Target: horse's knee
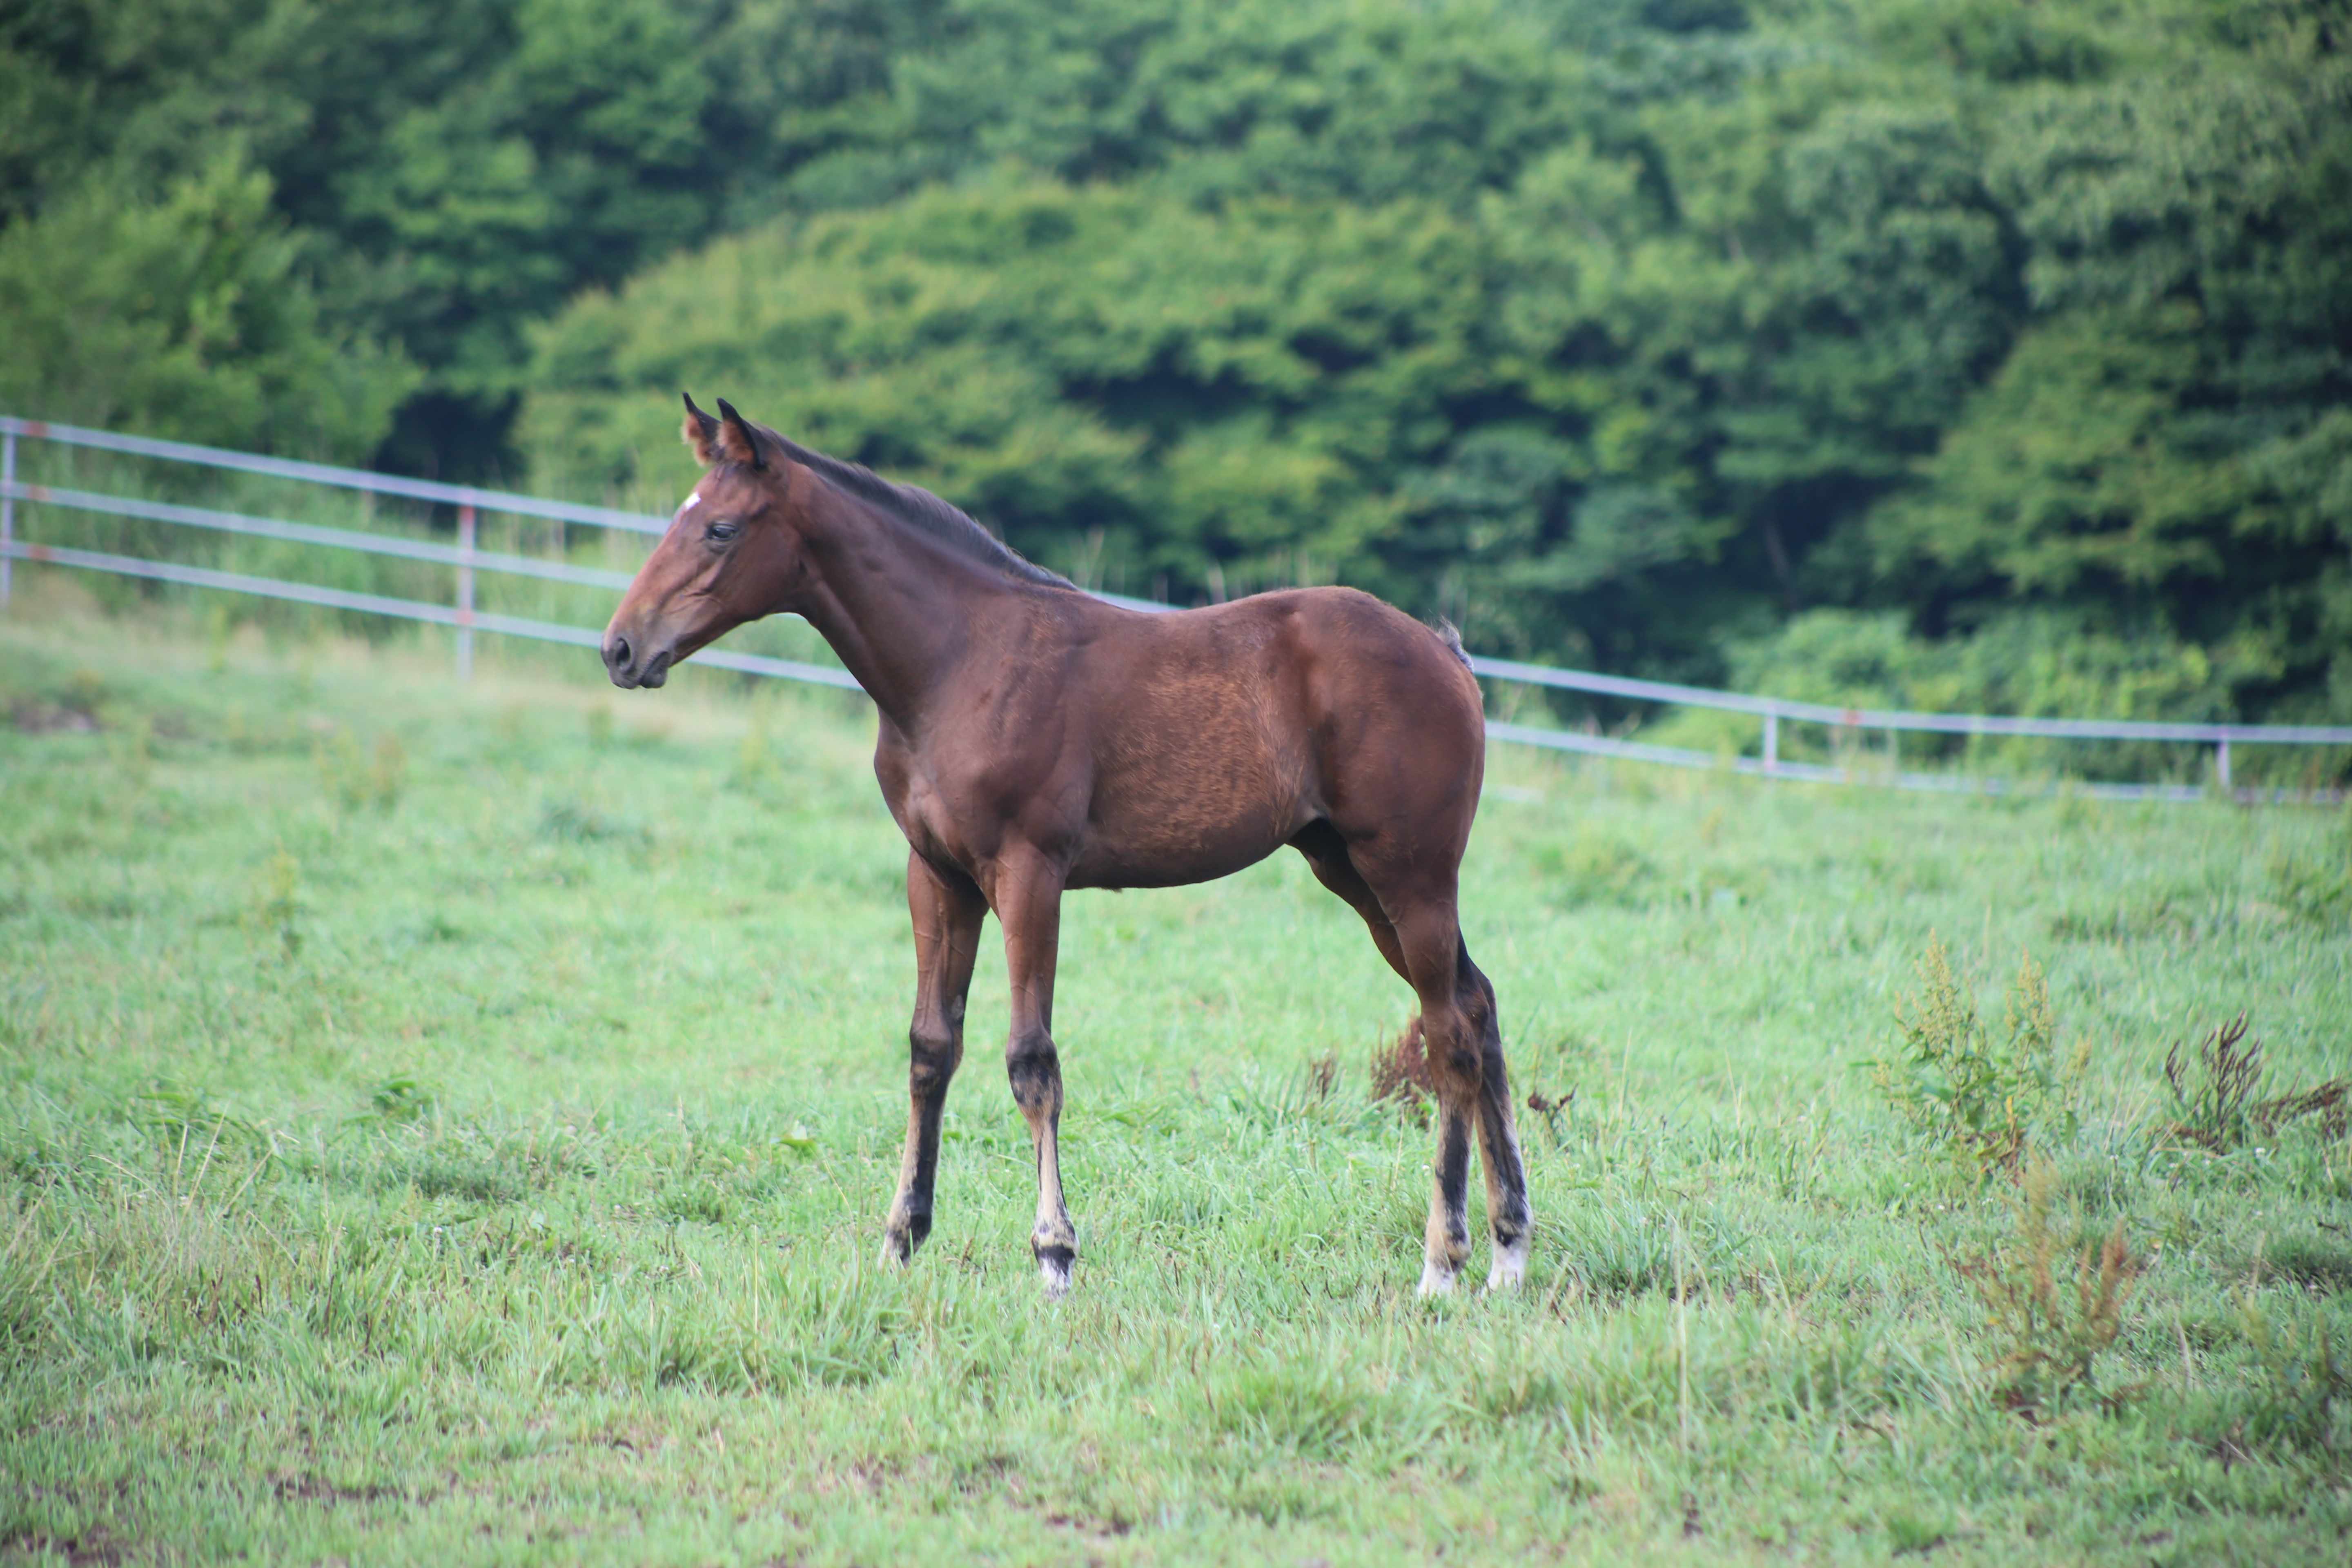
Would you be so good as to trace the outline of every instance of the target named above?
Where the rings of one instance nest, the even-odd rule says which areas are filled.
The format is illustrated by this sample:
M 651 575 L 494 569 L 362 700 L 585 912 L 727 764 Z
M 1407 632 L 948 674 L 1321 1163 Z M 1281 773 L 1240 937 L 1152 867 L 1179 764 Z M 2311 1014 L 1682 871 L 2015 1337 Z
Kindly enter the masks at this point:
M 961 1041 L 953 1032 L 942 1027 L 931 1028 L 919 1024 L 910 1029 L 909 1092 L 917 1099 L 929 1099 L 945 1091 L 961 1061 Z
M 1008 1046 L 1006 1061 L 1009 1082 L 1016 1102 L 1025 1113 L 1058 1110 L 1062 1091 L 1057 1051 L 1050 1037 L 1042 1029 L 1015 1034 Z

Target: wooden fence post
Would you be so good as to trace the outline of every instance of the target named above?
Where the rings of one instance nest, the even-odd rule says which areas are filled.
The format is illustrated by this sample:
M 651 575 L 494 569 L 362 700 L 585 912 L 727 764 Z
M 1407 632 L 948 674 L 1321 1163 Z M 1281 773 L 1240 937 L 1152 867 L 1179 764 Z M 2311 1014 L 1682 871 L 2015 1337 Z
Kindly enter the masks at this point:
M 10 605 L 13 585 L 13 557 L 5 552 L 14 542 L 15 495 L 14 490 L 16 470 L 17 434 L 12 429 L 5 433 L 5 443 L 0 445 L 0 611 Z
M 458 679 L 469 681 L 472 668 L 475 571 L 473 562 L 477 541 L 477 512 L 472 502 L 462 502 L 458 510 L 459 561 L 457 569 L 457 656 Z

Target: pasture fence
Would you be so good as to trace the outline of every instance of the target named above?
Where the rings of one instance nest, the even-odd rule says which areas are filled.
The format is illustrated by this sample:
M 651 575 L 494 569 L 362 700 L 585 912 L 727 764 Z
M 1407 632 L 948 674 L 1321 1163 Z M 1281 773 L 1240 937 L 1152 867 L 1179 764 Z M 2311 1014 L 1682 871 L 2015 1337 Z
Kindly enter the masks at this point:
M 601 629 L 484 611 L 477 605 L 478 573 L 501 574 L 618 594 L 630 574 L 556 559 L 479 548 L 479 518 L 487 512 L 635 534 L 659 535 L 668 520 L 626 510 L 0 416 L 0 612 L 12 599 L 14 562 L 24 561 L 452 627 L 458 679 L 470 678 L 476 632 L 588 647 L 601 645 Z M 2084 742 L 2161 742 L 2211 749 L 2210 783 L 2068 781 L 2068 786 L 2102 799 L 2191 800 L 2219 793 L 2242 801 L 2340 800 L 2341 790 L 2249 788 L 2232 783 L 2232 746 L 2352 747 L 2352 726 L 2268 725 L 2021 717 L 1856 709 L 1473 656 L 1471 668 L 1482 679 L 1663 706 L 1729 711 L 1761 721 L 1758 755 L 1663 745 L 1585 731 L 1489 721 L 1489 739 L 1550 750 L 1680 767 L 1721 768 L 1776 780 L 1989 795 L 2050 787 L 2050 781 L 1899 766 L 1900 737 L 1906 733 Z M 418 502 L 454 510 L 456 542 L 332 527 L 133 496 L 18 480 L 19 441 L 30 441 Z M 95 551 L 18 538 L 18 503 L 449 566 L 453 592 L 442 604 L 209 568 L 153 556 Z M 857 680 L 839 668 L 712 647 L 694 656 L 699 665 L 854 690 Z M 1782 726 L 1793 722 L 1826 728 L 1850 760 L 1820 764 L 1783 754 Z M 1874 732 L 1887 737 L 1884 763 L 1852 760 L 1854 738 Z M 1135 610 L 1160 612 L 1176 607 L 1108 593 L 1097 596 Z

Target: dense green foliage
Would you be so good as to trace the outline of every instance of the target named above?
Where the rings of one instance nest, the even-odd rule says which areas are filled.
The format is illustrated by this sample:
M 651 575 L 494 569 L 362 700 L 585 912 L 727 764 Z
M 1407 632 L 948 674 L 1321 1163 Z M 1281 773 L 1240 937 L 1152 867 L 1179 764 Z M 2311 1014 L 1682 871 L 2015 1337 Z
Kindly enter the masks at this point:
M 1068 1080 L 1062 1152 L 1083 1250 L 1070 1299 L 1042 1302 L 1026 1249 L 1034 1173 L 1003 1073 L 1006 975 L 990 927 L 947 1118 L 938 1230 L 904 1275 L 873 1267 L 902 1131 L 912 962 L 898 835 L 873 786 L 871 710 L 828 691 L 762 690 L 688 663 L 661 693 L 614 694 L 581 650 L 488 646 L 471 688 L 448 686 L 446 641 L 355 647 L 297 618 L 205 644 L 177 609 L 110 622 L 60 610 L 71 580 L 32 573 L 0 632 L 0 1560 L 58 1563 L 883 1564 L 1570 1563 L 2339 1563 L 2352 1517 L 2352 1171 L 2340 1122 L 2307 1114 L 2215 1149 L 2174 1134 L 2166 1053 L 2244 1009 L 2268 1052 L 2256 1101 L 2347 1074 L 2351 901 L 2305 896 L 2352 867 L 2342 813 L 1909 797 L 1585 764 L 1500 748 L 1464 875 L 1465 929 L 1498 989 L 1523 1116 L 1538 1230 L 1525 1293 L 1415 1301 L 1431 1133 L 1368 1091 L 1367 1060 L 1412 1005 L 1354 918 L 1288 853 L 1217 885 L 1067 900 L 1055 1022 Z M 2022 1180 L 1979 1172 L 1962 1128 L 1872 1080 L 1940 1016 L 1993 1056 L 1981 1088 L 2052 1046 L 2081 1116 L 2035 1115 Z M 2011 1016 L 2000 1001 L 2025 951 L 2047 968 Z
M 576 306 L 545 335 L 526 432 L 546 474 L 625 485 L 668 438 L 657 390 L 709 384 L 824 446 L 931 481 L 1045 557 L 1113 586 L 1181 595 L 1336 574 L 1464 620 L 1477 645 L 1711 678 L 1737 664 L 1786 689 L 1822 684 L 1809 649 L 1874 610 L 1899 609 L 1890 657 L 1941 678 L 1845 684 L 1847 699 L 2180 715 L 2340 707 L 2352 617 L 2352 461 L 2344 351 L 2352 345 L 2352 132 L 2333 13 L 2187 4 L 1710 7 L 1520 6 L 1468 0 L 1431 5 L 970 7 L 976 19 L 894 77 L 887 143 L 835 150 L 793 177 L 803 210 Z M 2013 656 L 2056 626 L 2079 679 L 2047 681 Z M 1956 633 L 1992 657 L 1950 658 Z
M 102 378 L 35 353 L 4 387 L 26 410 L 353 452 L 388 433 L 391 461 L 652 500 L 676 488 L 675 393 L 722 395 L 808 442 L 938 488 L 1042 559 L 1104 586 L 1187 599 L 1335 576 L 1462 622 L 1474 647 L 1853 700 L 2141 717 L 2352 715 L 2352 9 L 2334 0 L 58 0 L 12 6 L 0 25 L 0 303 L 10 326 L 121 300 L 163 369 Z M 152 233 L 205 193 L 247 202 L 259 178 L 283 226 L 182 280 L 74 263 L 105 232 Z M 226 334 L 206 324 L 227 276 L 241 300 L 284 284 L 266 327 Z M 264 390 L 215 412 L 185 396 L 176 366 L 226 370 Z M 331 412 L 272 417 L 291 397 Z
M 266 430 L 276 444 L 304 452 L 362 452 L 380 438 L 397 402 L 415 383 L 412 366 L 367 340 L 351 341 L 331 322 L 298 265 L 298 245 L 268 205 L 268 179 L 226 160 L 178 181 L 157 201 L 114 202 L 103 190 L 68 195 L 38 217 L 0 233 L 0 315 L 8 324 L 6 353 L 0 357 L 0 405 L 38 410 L 67 420 L 222 444 L 246 444 Z
M 528 368 L 523 331 L 585 285 L 605 284 L 774 200 L 768 184 L 798 141 L 791 123 L 877 78 L 880 39 L 899 26 L 837 3 L 738 4 L 733 0 L 16 0 L 0 10 L 0 247 L 34 246 L 25 305 L 7 301 L 9 331 L 82 284 L 72 256 L 30 237 L 81 200 L 135 208 L 219 166 L 259 174 L 300 246 L 300 267 L 335 330 L 396 345 L 425 373 L 391 424 L 319 432 L 248 420 L 240 439 L 366 458 L 390 436 L 392 461 L 472 476 L 513 464 L 503 432 Z M 26 411 L 61 419 L 119 417 L 158 434 L 217 429 L 173 401 L 98 391 L 69 381 L 9 386 Z M 194 346 L 209 367 L 274 358 L 277 344 L 215 336 Z M 383 385 L 408 394 L 412 379 L 389 364 Z M 136 307 L 145 295 L 128 279 L 111 299 Z

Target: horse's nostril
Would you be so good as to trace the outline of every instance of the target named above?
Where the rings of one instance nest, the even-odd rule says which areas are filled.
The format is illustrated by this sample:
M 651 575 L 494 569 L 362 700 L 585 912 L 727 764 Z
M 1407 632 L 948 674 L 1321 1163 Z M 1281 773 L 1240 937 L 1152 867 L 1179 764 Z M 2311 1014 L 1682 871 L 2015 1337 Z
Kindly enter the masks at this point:
M 607 656 L 609 663 L 615 668 L 626 668 L 631 661 L 631 647 L 625 637 L 616 637 L 610 647 Z

